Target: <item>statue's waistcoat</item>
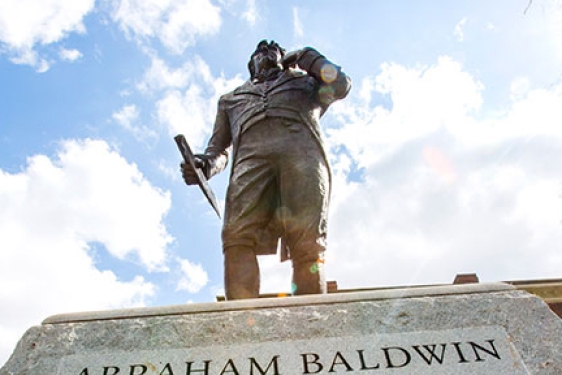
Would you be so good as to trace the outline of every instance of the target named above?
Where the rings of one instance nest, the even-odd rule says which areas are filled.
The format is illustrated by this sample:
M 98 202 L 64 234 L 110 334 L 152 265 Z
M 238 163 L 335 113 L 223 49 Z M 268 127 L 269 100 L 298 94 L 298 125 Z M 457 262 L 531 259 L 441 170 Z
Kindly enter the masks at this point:
M 291 71 L 284 71 L 276 80 L 263 83 L 254 83 L 249 81 L 232 92 L 221 97 L 219 110 L 224 111 L 228 120 L 235 155 L 240 136 L 251 127 L 268 118 L 282 118 L 304 124 L 313 134 L 321 146 L 321 139 L 319 125 L 319 118 L 323 109 L 318 99 L 318 84 L 315 79 L 307 75 Z

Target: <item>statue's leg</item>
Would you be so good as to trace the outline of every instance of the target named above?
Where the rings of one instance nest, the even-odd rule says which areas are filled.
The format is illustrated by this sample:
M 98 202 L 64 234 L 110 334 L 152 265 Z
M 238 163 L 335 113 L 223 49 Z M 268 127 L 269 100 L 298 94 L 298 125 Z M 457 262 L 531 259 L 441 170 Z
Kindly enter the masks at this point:
M 293 284 L 294 294 L 315 294 L 326 293 L 326 286 L 324 272 L 324 252 L 326 248 L 328 206 L 330 190 L 330 173 L 321 149 L 310 131 L 300 124 L 288 127 L 287 137 L 292 141 L 285 143 L 285 151 L 284 156 L 279 163 L 279 174 L 280 206 L 277 212 L 278 217 L 283 226 L 285 244 L 290 250 L 290 256 L 293 262 Z
M 225 281 L 225 291 L 227 300 L 258 298 L 260 285 L 259 265 L 253 248 L 246 246 L 233 246 L 225 249 L 224 252 L 225 271 L 224 275 Z
M 312 259 L 308 258 L 302 259 L 293 259 L 293 294 L 297 295 L 312 294 L 323 294 L 327 292 L 326 282 L 324 268 L 324 254 L 322 252 Z
M 275 207 L 271 205 L 275 194 L 275 174 L 273 168 L 268 161 L 269 147 L 263 147 L 260 129 L 259 125 L 246 133 L 239 146 L 236 157 L 233 163 L 229 186 L 227 193 L 222 238 L 225 261 L 225 291 L 227 300 L 253 298 L 259 297 L 260 278 L 257 254 L 261 252 L 260 243 L 260 235 L 263 231 L 264 226 L 271 220 Z M 278 238 L 273 238 L 272 247 L 274 251 Z

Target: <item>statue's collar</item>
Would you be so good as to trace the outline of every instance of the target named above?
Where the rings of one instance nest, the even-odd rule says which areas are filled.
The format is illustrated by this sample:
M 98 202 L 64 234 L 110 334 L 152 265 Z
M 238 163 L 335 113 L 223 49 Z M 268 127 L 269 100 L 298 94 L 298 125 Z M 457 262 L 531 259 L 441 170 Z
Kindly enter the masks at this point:
M 284 70 L 279 72 L 279 75 L 275 78 L 266 82 L 272 83 L 268 85 L 258 85 L 259 82 L 257 82 L 250 80 L 246 81 L 242 86 L 240 86 L 234 90 L 233 94 L 256 93 L 261 93 L 272 90 L 288 81 L 300 78 L 304 76 L 304 74 L 290 70 Z
M 257 73 L 252 81 L 253 84 L 258 83 L 272 81 L 276 80 L 282 74 L 283 70 L 277 67 L 269 69 Z

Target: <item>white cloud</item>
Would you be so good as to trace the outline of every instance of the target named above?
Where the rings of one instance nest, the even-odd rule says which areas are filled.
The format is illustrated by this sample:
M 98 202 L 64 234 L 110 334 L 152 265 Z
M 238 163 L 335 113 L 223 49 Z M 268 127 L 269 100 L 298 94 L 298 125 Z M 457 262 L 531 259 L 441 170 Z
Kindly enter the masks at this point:
M 137 120 L 139 116 L 139 112 L 136 106 L 134 105 L 126 105 L 119 111 L 113 114 L 112 116 L 118 123 L 122 125 L 126 128 L 131 128 L 131 123 Z
M 195 73 L 196 68 L 195 64 L 190 61 L 188 61 L 180 68 L 173 70 L 169 68 L 163 60 L 157 57 L 153 57 L 151 60 L 151 64 L 147 71 L 145 72 L 142 81 L 137 85 L 140 91 L 147 92 L 170 89 L 179 89 L 184 88 Z
M 530 82 L 528 78 L 524 77 L 517 77 L 510 83 L 511 97 L 512 101 L 515 101 L 524 98 L 524 97 L 528 92 L 531 86 L 530 87 Z
M 134 165 L 129 163 L 101 140 L 65 141 L 54 159 L 40 154 L 29 158 L 27 167 L 19 173 L 0 172 L 0 278 L 0 305 L 4 307 L 0 312 L 0 357 L 6 358 L 24 329 L 55 313 L 144 305 L 146 298 L 155 294 L 155 286 L 139 276 L 123 281 L 111 271 L 99 269 L 95 262 L 97 248 L 92 243 L 101 244 L 115 258 L 138 260 L 147 270 L 166 270 L 167 256 L 166 246 L 172 240 L 161 221 L 171 205 L 169 194 L 151 186 Z
M 189 89 L 183 94 L 179 91 L 175 90 L 168 93 L 163 99 L 158 102 L 158 118 L 160 122 L 166 124 L 170 135 L 184 134 L 192 145 L 202 145 L 209 131 L 211 115 L 211 106 L 208 101 L 202 95 L 200 87 L 196 85 L 191 85 Z
M 288 261 L 281 263 L 278 255 L 270 255 L 266 256 L 258 256 L 261 276 L 260 293 L 290 294 L 292 290 L 292 271 L 291 262 Z
M 252 26 L 255 25 L 258 18 L 259 17 L 255 0 L 247 0 L 246 7 L 245 11 L 242 13 L 242 17 L 248 24 Z
M 251 26 L 254 26 L 260 18 L 260 16 L 256 2 L 256 0 L 217 0 L 220 5 L 228 12 L 233 15 L 240 18 L 246 22 Z
M 243 82 L 241 78 L 227 79 L 223 76 L 213 77 L 207 64 L 197 56 L 192 62 L 187 62 L 179 70 L 171 70 L 159 61 L 157 70 L 152 65 L 140 86 L 148 88 L 159 88 L 164 89 L 163 97 L 157 103 L 157 115 L 159 122 L 165 125 L 170 135 L 184 134 L 192 145 L 202 146 L 207 137 L 211 133 L 219 96 L 234 88 Z M 174 77 L 183 77 L 181 85 L 174 85 Z M 179 90 L 182 86 L 186 86 L 186 90 Z
M 297 7 L 293 7 L 293 29 L 294 35 L 298 38 L 303 37 L 304 33 L 303 29 L 303 25 L 299 15 L 299 10 Z
M 553 46 L 558 54 L 557 59 L 562 58 L 562 7 L 560 1 L 543 1 L 534 3 L 530 0 L 524 12 L 524 14 L 528 17 L 534 18 L 537 22 L 535 29 L 540 29 L 544 28 L 546 38 L 545 41 Z
M 154 139 L 158 137 L 157 133 L 153 130 L 145 126 L 137 124 L 140 112 L 135 104 L 123 106 L 119 111 L 113 113 L 112 118 L 125 129 L 131 133 L 137 140 L 145 142 L 150 139 Z
M 59 55 L 62 60 L 73 62 L 79 59 L 83 56 L 81 52 L 75 49 L 66 49 L 64 48 L 59 51 Z
M 181 267 L 182 275 L 178 283 L 176 290 L 184 290 L 190 293 L 196 293 L 200 291 L 204 286 L 206 286 L 209 280 L 206 272 L 200 264 L 195 264 L 185 259 L 181 259 L 180 262 Z
M 171 52 L 181 54 L 188 47 L 193 45 L 197 37 L 215 34 L 219 31 L 221 24 L 220 9 L 208 0 L 121 0 L 116 3 L 115 11 L 112 16 L 114 21 L 119 23 L 122 28 L 131 36 L 141 40 L 156 38 Z
M 17 51 L 17 52 L 14 56 L 10 58 L 10 61 L 15 64 L 22 65 L 29 65 L 35 68 L 38 73 L 44 73 L 50 69 L 50 63 L 45 59 L 39 56 L 35 50 L 29 49 L 22 49 Z
M 37 56 L 34 47 L 38 44 L 50 44 L 59 41 L 71 33 L 84 33 L 83 19 L 94 7 L 94 0 L 75 0 L 71 1 L 61 0 L 1 0 L 0 5 L 0 42 L 4 43 L 13 56 L 12 61 L 19 64 L 30 64 L 40 71 L 45 71 L 49 68 L 45 60 Z
M 382 64 L 382 71 L 376 78 L 366 77 L 355 89 L 359 94 L 358 101 L 347 100 L 336 105 L 331 111 L 340 117 L 340 121 L 345 121 L 346 127 L 328 130 L 329 140 L 345 146 L 360 167 L 384 157 L 402 145 L 440 128 L 445 127 L 454 134 L 469 138 L 472 129 L 468 128 L 467 115 L 481 107 L 483 84 L 475 81 L 467 73 L 462 71 L 462 65 L 445 56 L 439 58 L 436 64 L 429 67 L 409 68 L 396 64 Z M 373 95 L 387 95 L 392 101 L 392 109 L 379 105 L 373 108 L 370 104 Z
M 157 57 L 153 57 L 150 66 L 144 74 L 142 79 L 137 86 L 140 90 L 146 93 L 164 92 L 184 89 L 190 85 L 195 84 L 202 86 L 207 93 L 215 98 L 228 91 L 233 89 L 243 83 L 243 79 L 237 75 L 231 79 L 227 79 L 222 75 L 218 77 L 214 77 L 211 72 L 208 64 L 200 57 L 196 55 L 191 59 L 186 60 L 183 65 L 175 69 L 168 66 L 165 61 Z
M 546 14 L 550 14 L 550 24 L 551 34 L 558 51 L 559 56 L 562 57 L 562 8 L 558 2 L 554 2 L 550 5 L 554 5 L 551 10 L 551 11 Z
M 490 135 L 493 140 L 497 140 L 503 134 L 507 134 L 513 137 L 533 137 L 540 135 L 560 137 L 562 132 L 559 122 L 562 115 L 562 83 L 550 89 L 536 89 L 532 90 L 528 87 L 523 87 L 515 96 L 514 87 L 520 86 L 517 79 L 512 86 L 512 96 L 513 102 L 511 107 L 503 118 L 496 119 L 489 125 L 493 127 Z
M 450 58 L 441 58 L 435 66 L 423 68 L 408 68 L 394 64 L 386 64 L 379 75 L 359 83 L 351 97 L 333 108 L 333 113 L 343 125 L 327 132 L 334 173 L 334 180 L 327 261 L 328 279 L 336 279 L 343 288 L 380 285 L 397 285 L 450 282 L 456 273 L 477 272 L 483 280 L 493 281 L 534 278 L 558 277 L 562 264 L 558 249 L 562 239 L 562 183 L 559 160 L 562 150 L 562 131 L 557 122 L 562 116 L 562 84 L 548 89 L 532 89 L 525 79 L 515 79 L 511 91 L 504 94 L 513 101 L 508 108 L 483 110 L 482 85 Z M 387 95 L 392 101 L 388 107 L 369 104 L 372 99 Z M 360 168 L 360 176 L 350 174 L 355 166 Z M 338 152 L 344 145 L 347 153 Z
M 462 42 L 464 41 L 464 28 L 466 24 L 467 20 L 467 18 L 465 17 L 460 21 L 458 22 L 454 29 L 454 36 L 456 37 L 457 41 Z

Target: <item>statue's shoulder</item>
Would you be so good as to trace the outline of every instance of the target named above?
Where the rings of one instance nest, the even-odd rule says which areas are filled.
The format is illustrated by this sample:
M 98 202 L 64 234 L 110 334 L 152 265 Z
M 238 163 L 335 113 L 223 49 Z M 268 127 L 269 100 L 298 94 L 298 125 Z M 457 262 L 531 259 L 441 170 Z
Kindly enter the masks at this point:
M 252 91 L 254 88 L 254 86 L 250 80 L 248 80 L 233 90 L 225 94 L 223 94 L 220 98 L 220 100 L 224 100 L 229 101 L 227 100 L 232 99 L 235 95 L 249 91 Z
M 233 91 L 231 91 L 226 93 L 225 93 L 220 96 L 219 99 L 219 103 L 221 102 L 228 101 L 228 99 L 232 97 L 233 93 Z
M 219 104 L 222 103 L 226 103 L 232 100 L 236 94 L 248 87 L 250 83 L 251 82 L 247 81 L 245 83 L 230 91 L 221 95 L 219 98 Z

